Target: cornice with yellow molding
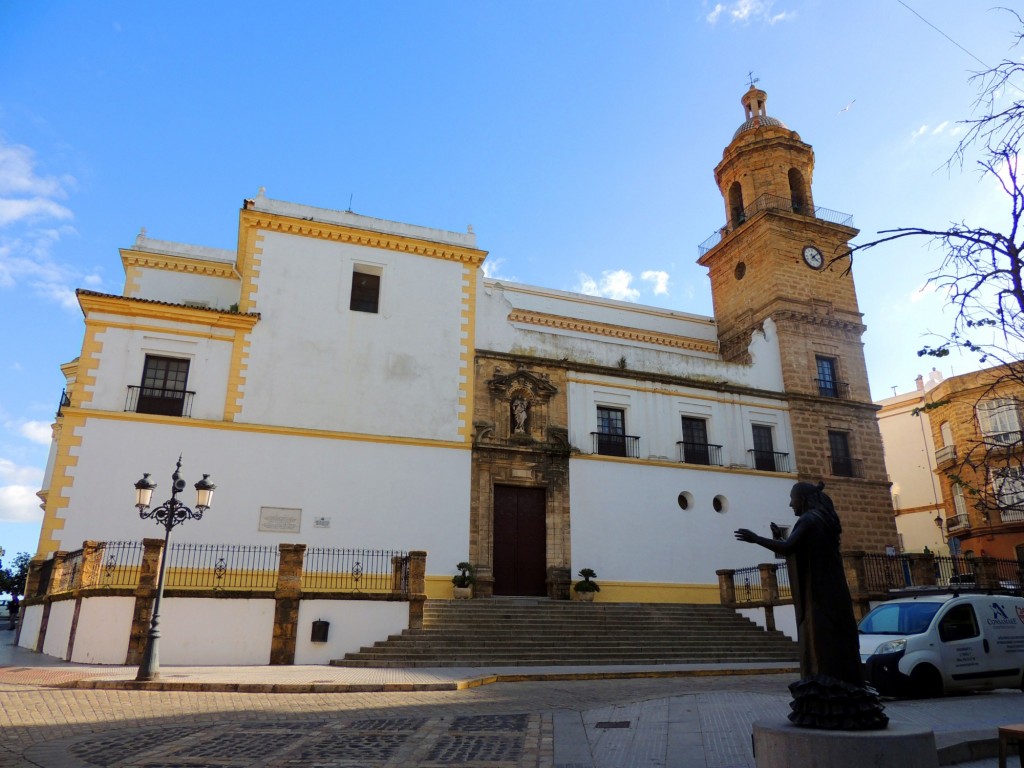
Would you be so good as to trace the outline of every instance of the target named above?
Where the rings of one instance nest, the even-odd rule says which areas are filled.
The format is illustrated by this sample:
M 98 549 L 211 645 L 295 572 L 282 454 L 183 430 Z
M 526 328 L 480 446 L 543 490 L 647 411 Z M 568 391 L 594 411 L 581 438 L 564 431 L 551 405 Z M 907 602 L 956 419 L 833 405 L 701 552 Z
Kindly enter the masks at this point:
M 240 226 L 322 239 L 413 254 L 478 266 L 482 264 L 487 255 L 486 251 L 462 247 L 393 234 L 376 232 L 343 225 L 293 218 L 279 214 L 243 209 L 240 214 Z
M 239 279 L 233 263 L 217 262 L 177 255 L 158 254 L 121 248 L 120 252 L 123 265 L 126 271 L 130 267 L 134 266 L 138 267 L 196 274 L 221 278 Z
M 718 354 L 717 342 L 627 327 L 525 310 L 513 310 L 508 316 L 509 322 L 543 326 L 548 328 L 609 337 L 637 343 L 644 343 L 684 350 Z
M 242 314 L 133 298 L 103 294 L 80 290 L 76 294 L 86 317 L 91 313 L 102 313 L 140 318 L 158 319 L 164 321 L 197 324 L 222 328 L 230 328 L 248 330 L 255 326 L 259 319 L 259 313 Z

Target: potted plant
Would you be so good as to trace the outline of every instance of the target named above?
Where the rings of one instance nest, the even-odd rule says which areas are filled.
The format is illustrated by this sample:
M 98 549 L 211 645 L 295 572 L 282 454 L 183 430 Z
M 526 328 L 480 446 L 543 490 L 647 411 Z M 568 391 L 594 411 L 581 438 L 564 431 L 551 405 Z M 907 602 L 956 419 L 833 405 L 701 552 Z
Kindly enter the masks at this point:
M 473 575 L 474 567 L 468 562 L 459 562 L 456 567 L 460 572 L 452 577 L 453 589 L 453 596 L 457 599 L 469 599 L 472 595 L 472 586 L 475 581 Z
M 599 585 L 590 579 L 596 578 L 596 574 L 594 570 L 589 568 L 584 568 L 580 570 L 578 575 L 582 577 L 583 581 L 576 582 L 573 588 L 578 600 L 590 602 L 594 600 L 595 593 L 600 591 Z

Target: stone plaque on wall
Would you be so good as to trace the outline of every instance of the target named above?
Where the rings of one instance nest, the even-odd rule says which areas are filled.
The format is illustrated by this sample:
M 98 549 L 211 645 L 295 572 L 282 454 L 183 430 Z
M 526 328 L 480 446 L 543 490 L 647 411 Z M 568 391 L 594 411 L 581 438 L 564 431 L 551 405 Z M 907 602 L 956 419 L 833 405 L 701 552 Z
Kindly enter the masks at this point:
M 260 507 L 259 531 L 277 533 L 299 533 L 301 528 L 301 509 L 269 507 Z

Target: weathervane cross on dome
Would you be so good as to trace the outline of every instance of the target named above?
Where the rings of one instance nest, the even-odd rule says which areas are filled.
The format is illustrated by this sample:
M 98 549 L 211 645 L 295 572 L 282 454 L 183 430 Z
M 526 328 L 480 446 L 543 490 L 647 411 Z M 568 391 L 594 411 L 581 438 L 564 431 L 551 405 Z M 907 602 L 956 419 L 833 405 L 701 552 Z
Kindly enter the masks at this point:
M 754 77 L 752 71 L 748 72 L 749 84 L 750 88 L 753 88 L 756 83 L 759 82 L 759 78 Z

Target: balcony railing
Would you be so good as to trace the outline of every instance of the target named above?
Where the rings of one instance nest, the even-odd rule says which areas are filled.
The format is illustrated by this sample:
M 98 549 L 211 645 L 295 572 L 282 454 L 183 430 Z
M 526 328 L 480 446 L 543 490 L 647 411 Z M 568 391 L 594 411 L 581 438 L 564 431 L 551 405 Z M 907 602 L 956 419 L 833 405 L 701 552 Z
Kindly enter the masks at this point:
M 771 451 L 767 451 L 751 449 L 747 451 L 750 458 L 750 466 L 754 469 L 760 471 L 783 472 L 791 472 L 789 454 Z
M 1013 449 L 1021 445 L 1022 432 L 1019 430 L 1005 432 L 985 434 L 982 439 L 984 444 L 987 448 L 1003 448 L 1008 450 Z
M 1020 522 L 1024 521 L 1024 510 L 1018 509 L 1005 509 L 999 511 L 1000 517 L 1000 521 L 1003 523 Z
M 820 397 L 840 399 L 849 399 L 849 383 L 834 380 L 817 378 L 814 382 L 815 389 Z
M 639 458 L 639 436 L 633 436 L 602 432 L 592 432 L 593 444 L 593 452 L 600 455 L 616 456 L 634 458 Z
M 701 465 L 722 466 L 722 459 L 721 454 L 722 446 L 718 445 L 685 441 L 680 441 L 676 443 L 679 448 L 679 461 L 683 463 Z
M 791 198 L 766 194 L 759 197 L 741 213 L 712 235 L 708 239 L 698 246 L 698 256 L 702 256 L 714 247 L 728 234 L 744 223 L 757 213 L 764 210 L 777 210 L 807 215 L 799 204 L 795 204 Z M 813 218 L 849 227 L 853 227 L 853 219 L 852 215 L 817 206 L 813 212 Z
M 955 445 L 946 445 L 936 450 L 934 456 L 936 465 L 942 465 L 948 462 L 953 462 L 956 458 L 956 450 Z
M 946 523 L 946 530 L 951 533 L 960 530 L 970 528 L 970 522 L 968 514 L 957 514 L 947 518 Z
M 128 412 L 145 413 L 149 414 L 190 417 L 194 392 L 137 386 L 129 386 L 124 410 Z
M 70 397 L 65 388 L 62 392 L 59 403 L 58 408 L 56 412 L 56 416 L 59 417 L 62 415 L 62 409 L 71 405 Z
M 864 476 L 862 460 L 848 457 L 834 457 L 830 456 L 829 458 L 832 476 L 844 477 L 863 478 Z

